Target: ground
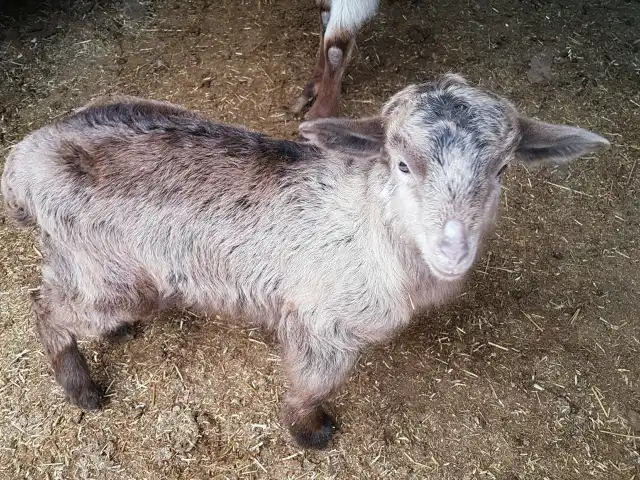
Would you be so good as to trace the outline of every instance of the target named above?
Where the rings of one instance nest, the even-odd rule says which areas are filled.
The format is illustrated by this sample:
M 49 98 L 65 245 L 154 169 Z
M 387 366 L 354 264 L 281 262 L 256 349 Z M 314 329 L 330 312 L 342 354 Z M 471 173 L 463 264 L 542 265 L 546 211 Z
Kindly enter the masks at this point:
M 640 36 L 640 3 L 632 0 L 395 0 L 383 0 L 379 15 L 358 37 L 358 48 L 344 86 L 342 113 L 349 116 L 374 114 L 387 97 L 410 82 L 427 80 L 439 73 L 454 70 L 510 99 L 526 114 L 550 121 L 581 125 L 607 136 L 614 148 L 561 169 L 510 169 L 506 176 L 500 223 L 462 295 L 445 309 L 417 316 L 411 327 L 391 343 L 365 351 L 353 375 L 331 404 L 342 430 L 328 451 L 306 452 L 294 447 L 277 417 L 285 386 L 277 346 L 265 332 L 223 317 L 199 318 L 184 311 L 142 326 L 128 343 L 82 342 L 96 378 L 109 386 L 110 403 L 104 412 L 85 414 L 68 405 L 55 383 L 34 332 L 27 293 L 38 284 L 39 251 L 32 231 L 19 230 L 0 213 L 0 478 L 93 479 L 317 478 L 542 479 L 640 479 L 640 196 Z M 245 125 L 282 137 L 295 138 L 298 121 L 287 114 L 313 69 L 319 19 L 311 0 L 69 1 L 39 2 L 0 2 L 0 139 L 3 155 L 28 132 L 101 94 L 121 93 L 164 99 L 185 105 L 221 121 Z

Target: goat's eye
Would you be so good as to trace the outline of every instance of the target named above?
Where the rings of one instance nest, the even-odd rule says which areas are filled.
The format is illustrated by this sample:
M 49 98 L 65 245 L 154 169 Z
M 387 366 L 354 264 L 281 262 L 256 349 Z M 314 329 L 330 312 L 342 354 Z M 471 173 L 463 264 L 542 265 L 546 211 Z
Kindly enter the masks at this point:
M 409 167 L 408 167 L 406 163 L 401 161 L 398 165 L 399 170 L 404 173 L 410 173 Z
M 508 165 L 506 163 L 505 165 L 501 167 L 497 174 L 498 177 L 501 177 L 503 173 L 504 173 L 507 168 Z

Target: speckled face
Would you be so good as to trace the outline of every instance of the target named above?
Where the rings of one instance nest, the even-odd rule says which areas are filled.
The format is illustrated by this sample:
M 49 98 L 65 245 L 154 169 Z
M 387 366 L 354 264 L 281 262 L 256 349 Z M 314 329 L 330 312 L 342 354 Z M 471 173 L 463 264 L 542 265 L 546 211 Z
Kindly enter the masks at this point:
M 609 141 L 594 133 L 574 126 L 547 123 L 520 115 L 511 103 L 488 92 L 468 85 L 462 77 L 448 74 L 431 83 L 409 86 L 392 97 L 384 106 L 379 116 L 360 119 L 323 119 L 300 124 L 302 138 L 328 154 L 340 157 L 349 165 L 357 165 L 352 159 L 362 158 L 361 166 L 379 162 L 378 181 L 384 184 L 380 195 L 387 209 L 385 213 L 401 225 L 406 240 L 418 246 L 421 256 L 435 275 L 444 280 L 457 280 L 468 272 L 477 256 L 482 238 L 496 218 L 500 198 L 501 174 L 514 158 L 529 165 L 541 164 L 565 164 L 586 154 L 609 147 Z
M 385 147 L 389 155 L 398 198 L 402 199 L 402 208 L 410 217 L 409 225 L 426 261 L 436 275 L 448 279 L 455 279 L 466 273 L 474 261 L 481 237 L 493 221 L 499 204 L 500 176 L 514 155 L 519 133 L 515 109 L 504 101 L 465 84 L 463 80 L 453 76 L 447 76 L 440 83 L 411 86 L 392 97 L 383 110 L 387 128 Z

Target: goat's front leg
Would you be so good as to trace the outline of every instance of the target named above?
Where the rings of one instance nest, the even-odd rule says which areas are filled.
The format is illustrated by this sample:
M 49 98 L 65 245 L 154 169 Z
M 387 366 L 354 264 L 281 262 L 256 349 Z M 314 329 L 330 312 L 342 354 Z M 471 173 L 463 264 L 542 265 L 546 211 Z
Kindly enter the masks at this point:
M 282 413 L 282 419 L 296 442 L 300 447 L 321 449 L 327 446 L 335 433 L 336 427 L 334 420 L 323 410 L 322 404 L 344 381 L 354 364 L 357 357 L 357 352 L 341 350 L 329 342 L 308 335 L 304 335 L 284 344 L 287 373 L 290 383 L 290 388 L 285 398 Z
M 307 119 L 323 118 L 336 116 L 338 112 L 342 79 L 355 44 L 355 36 L 361 25 L 375 14 L 378 4 L 378 0 L 316 0 L 320 10 L 322 30 L 315 71 L 313 76 L 306 86 L 297 104 L 293 109 L 294 113 L 300 113 L 311 104 L 312 106 L 307 115 Z

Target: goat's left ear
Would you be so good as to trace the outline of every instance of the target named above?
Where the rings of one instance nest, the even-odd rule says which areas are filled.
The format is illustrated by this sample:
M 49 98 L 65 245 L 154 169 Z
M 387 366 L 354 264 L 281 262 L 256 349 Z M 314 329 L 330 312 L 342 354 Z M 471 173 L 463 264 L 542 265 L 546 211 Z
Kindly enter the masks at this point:
M 546 163 L 553 164 L 560 164 L 567 163 L 586 154 L 611 147 L 609 141 L 594 133 L 581 128 L 565 125 L 545 123 L 531 118 L 520 116 L 519 121 L 521 133 L 521 139 L 516 150 L 516 158 L 526 164 Z
M 304 122 L 300 124 L 299 129 L 300 135 L 303 141 L 307 141 L 325 150 L 357 156 L 368 156 L 376 153 L 382 148 L 384 141 L 384 127 L 380 117 L 372 117 L 358 120 L 341 118 L 327 118 Z

